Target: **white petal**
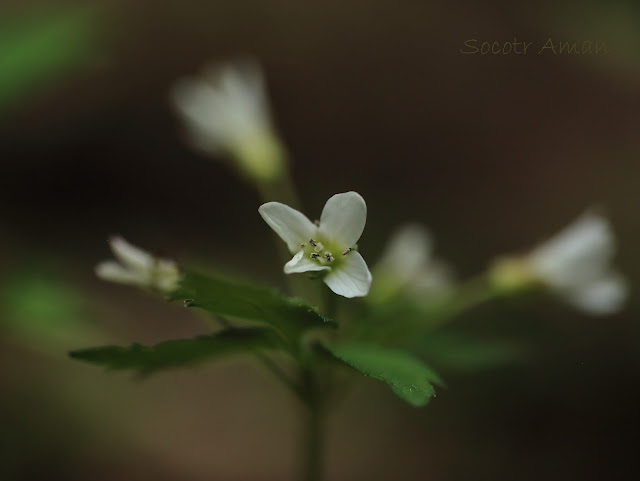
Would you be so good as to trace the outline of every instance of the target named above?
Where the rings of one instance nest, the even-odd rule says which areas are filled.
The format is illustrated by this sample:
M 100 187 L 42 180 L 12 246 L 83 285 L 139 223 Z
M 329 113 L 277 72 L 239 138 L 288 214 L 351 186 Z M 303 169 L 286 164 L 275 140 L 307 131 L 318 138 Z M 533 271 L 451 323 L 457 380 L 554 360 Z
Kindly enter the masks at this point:
M 340 243 L 340 246 L 345 248 L 354 246 L 360 237 L 365 227 L 367 210 L 365 200 L 355 191 L 333 195 L 326 203 L 321 214 L 320 225 L 321 232 L 329 238 Z
M 427 265 L 424 270 L 419 273 L 408 287 L 409 292 L 416 294 L 439 293 L 443 293 L 451 290 L 454 284 L 455 276 L 452 268 L 446 263 L 437 258 Z
M 606 276 L 597 281 L 588 284 L 568 294 L 567 297 L 568 301 L 585 312 L 595 315 L 604 315 L 613 313 L 621 309 L 628 295 L 629 286 L 623 277 L 616 273 L 608 273 Z
M 333 269 L 323 280 L 333 292 L 339 295 L 349 298 L 366 296 L 370 289 L 372 281 L 372 277 L 366 263 L 358 251 L 353 251 L 346 255 L 342 266 L 338 269 Z
M 270 202 L 260 206 L 259 213 L 265 221 L 279 236 L 287 245 L 291 253 L 296 252 L 300 249 L 300 244 L 307 242 L 315 236 L 316 236 L 317 228 L 305 215 L 294 209 L 284 204 L 277 202 Z
M 259 65 L 254 61 L 247 59 L 226 65 L 220 72 L 220 79 L 221 90 L 230 101 L 232 100 L 236 111 L 246 113 L 247 117 L 251 117 L 253 122 L 257 121 L 262 122 L 268 121 L 268 106 L 264 78 Z
M 581 285 L 599 278 L 607 269 L 615 250 L 614 238 L 611 228 L 607 219 L 592 212 L 587 212 L 552 238 L 534 250 L 530 257 L 533 269 L 546 281 L 557 287 L 564 288 Z
M 227 108 L 225 100 L 218 92 L 205 82 L 199 79 L 184 79 L 176 83 L 171 93 L 171 98 L 175 109 L 183 118 L 187 129 L 190 135 L 190 140 L 193 145 L 204 152 L 217 153 L 226 147 L 229 142 L 229 128 L 225 120 L 225 112 Z
M 284 269 L 285 274 L 299 273 L 313 271 L 330 270 L 329 266 L 322 266 L 312 260 L 304 255 L 304 251 L 300 251 L 289 261 L 285 264 Z
M 109 243 L 112 251 L 116 258 L 122 262 L 125 266 L 137 271 L 146 272 L 150 271 L 153 267 L 155 261 L 153 257 L 147 252 L 129 243 L 124 238 L 117 236 L 109 238 Z
M 183 118 L 190 136 L 191 143 L 197 148 L 209 153 L 215 154 L 225 150 L 232 151 L 254 138 L 258 138 L 271 131 L 271 122 L 263 78 L 258 63 L 247 60 L 235 62 L 216 64 L 207 68 L 200 77 L 178 81 L 170 94 L 175 109 Z
M 428 270 L 431 260 L 432 240 L 427 230 L 422 226 L 415 224 L 410 224 L 398 229 L 391 238 L 381 260 L 376 264 L 374 271 L 379 269 L 387 275 L 393 277 L 394 282 L 401 284 L 412 282 L 417 277 Z
M 142 273 L 127 269 L 115 261 L 110 260 L 102 262 L 95 267 L 95 272 L 98 277 L 103 280 L 122 284 L 144 286 L 148 285 L 149 278 Z

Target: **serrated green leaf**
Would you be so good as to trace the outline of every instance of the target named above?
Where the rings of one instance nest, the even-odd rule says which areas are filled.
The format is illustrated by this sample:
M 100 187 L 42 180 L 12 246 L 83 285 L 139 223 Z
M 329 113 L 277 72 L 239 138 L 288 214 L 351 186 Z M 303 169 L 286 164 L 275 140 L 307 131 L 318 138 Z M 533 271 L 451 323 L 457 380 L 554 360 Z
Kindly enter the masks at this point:
M 183 300 L 187 306 L 200 308 L 215 315 L 234 317 L 261 323 L 277 330 L 288 339 L 297 339 L 305 331 L 313 328 L 336 327 L 335 323 L 319 314 L 316 310 L 299 299 L 287 298 L 272 289 L 247 285 L 236 284 L 223 279 L 192 273 L 187 273 L 181 282 L 181 287 L 171 296 L 171 300 Z
M 186 366 L 192 366 L 207 361 L 234 354 L 252 352 L 259 349 L 278 348 L 278 342 L 272 332 L 266 329 L 230 329 L 217 334 L 201 336 L 191 339 L 166 341 L 152 346 L 146 346 L 135 343 L 128 347 L 112 346 L 99 347 L 73 351 L 69 353 L 72 358 L 93 364 L 100 365 L 111 370 L 130 370 L 146 375 L 162 370 Z
M 438 375 L 427 366 L 419 359 L 404 351 L 379 347 L 375 345 L 360 343 L 326 343 L 325 346 L 335 357 L 363 374 L 385 382 L 400 398 L 415 406 L 423 406 L 427 404 L 431 397 L 435 396 L 435 391 L 432 384 L 443 384 Z

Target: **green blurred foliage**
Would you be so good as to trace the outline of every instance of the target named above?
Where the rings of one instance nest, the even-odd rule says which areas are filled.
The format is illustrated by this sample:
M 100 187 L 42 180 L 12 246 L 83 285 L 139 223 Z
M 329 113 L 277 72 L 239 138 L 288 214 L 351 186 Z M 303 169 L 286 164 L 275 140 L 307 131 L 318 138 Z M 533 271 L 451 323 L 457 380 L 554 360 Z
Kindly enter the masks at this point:
M 35 10 L 23 10 L 7 12 L 0 16 L 0 115 L 15 106 L 34 91 L 49 86 L 51 82 L 72 70 L 87 64 L 92 57 L 96 55 L 99 25 L 97 21 L 98 8 L 83 6 L 62 7 L 45 6 Z
M 471 372 L 494 369 L 503 366 L 507 366 L 515 362 L 522 362 L 526 360 L 528 354 L 527 349 L 521 342 L 501 339 L 497 340 L 484 339 L 448 332 L 434 332 L 419 338 L 414 343 L 415 348 L 430 362 L 434 365 L 461 372 Z
M 29 348 L 44 354 L 48 353 L 59 356 L 61 350 L 66 349 L 78 343 L 104 341 L 107 336 L 96 327 L 89 324 L 86 318 L 86 305 L 85 298 L 78 287 L 61 279 L 58 272 L 52 272 L 27 266 L 14 275 L 6 276 L 4 285 L 0 291 L 0 328 L 8 331 L 11 336 Z

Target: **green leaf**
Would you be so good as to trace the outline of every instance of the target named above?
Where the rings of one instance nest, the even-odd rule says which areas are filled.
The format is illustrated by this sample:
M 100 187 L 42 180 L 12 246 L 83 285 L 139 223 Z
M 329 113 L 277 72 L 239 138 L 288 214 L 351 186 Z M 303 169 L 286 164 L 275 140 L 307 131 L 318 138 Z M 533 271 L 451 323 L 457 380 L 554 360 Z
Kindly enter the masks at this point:
M 111 370 L 130 370 L 146 375 L 162 370 L 186 366 L 192 366 L 206 361 L 239 353 L 246 353 L 261 349 L 278 348 L 278 342 L 271 331 L 264 329 L 229 329 L 217 334 L 201 336 L 191 339 L 166 341 L 152 346 L 145 346 L 135 343 L 128 347 L 112 346 L 107 346 L 73 351 L 69 353 L 70 357 L 93 364 L 100 365 Z
M 432 383 L 441 385 L 442 382 L 438 375 L 417 358 L 404 351 L 385 348 L 369 344 L 353 343 L 326 343 L 325 347 L 337 358 L 346 364 L 366 375 L 387 383 L 396 395 L 414 406 L 425 406 L 435 393 Z
M 187 273 L 182 280 L 180 288 L 171 296 L 171 300 L 183 300 L 187 306 L 200 308 L 214 315 L 234 317 L 261 323 L 280 332 L 289 340 L 296 340 L 307 330 L 314 328 L 335 327 L 335 323 L 319 314 L 315 309 L 298 299 L 284 297 L 274 290 L 267 288 L 246 285 L 236 284 L 223 279 L 192 273 Z

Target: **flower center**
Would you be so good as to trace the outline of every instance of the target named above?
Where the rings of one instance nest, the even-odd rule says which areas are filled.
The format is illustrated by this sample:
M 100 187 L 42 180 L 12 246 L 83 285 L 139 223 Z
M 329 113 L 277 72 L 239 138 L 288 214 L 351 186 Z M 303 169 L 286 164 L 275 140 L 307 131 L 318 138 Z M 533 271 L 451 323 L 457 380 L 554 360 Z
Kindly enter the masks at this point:
M 344 257 L 350 253 L 354 249 L 351 247 L 346 248 L 342 247 L 336 243 L 326 239 L 321 240 L 312 238 L 308 240 L 300 245 L 304 252 L 304 255 L 319 264 L 334 268 L 339 266 L 343 261 Z

